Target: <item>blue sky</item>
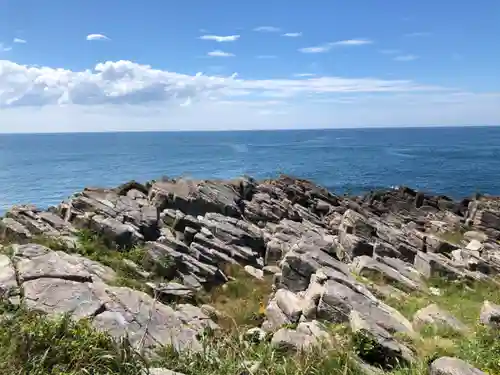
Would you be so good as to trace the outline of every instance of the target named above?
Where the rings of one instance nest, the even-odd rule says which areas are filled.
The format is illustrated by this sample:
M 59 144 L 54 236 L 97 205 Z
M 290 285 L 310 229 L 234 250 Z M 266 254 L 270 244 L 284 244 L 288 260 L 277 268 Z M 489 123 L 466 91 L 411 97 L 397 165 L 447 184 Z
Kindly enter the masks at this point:
M 259 0 L 249 2 L 211 1 L 72 1 L 70 7 L 68 1 L 2 0 L 0 6 L 0 132 L 28 131 L 161 130 L 379 126 L 464 125 L 500 124 L 500 2 L 496 0 L 462 1 L 398 0 L 305 1 Z

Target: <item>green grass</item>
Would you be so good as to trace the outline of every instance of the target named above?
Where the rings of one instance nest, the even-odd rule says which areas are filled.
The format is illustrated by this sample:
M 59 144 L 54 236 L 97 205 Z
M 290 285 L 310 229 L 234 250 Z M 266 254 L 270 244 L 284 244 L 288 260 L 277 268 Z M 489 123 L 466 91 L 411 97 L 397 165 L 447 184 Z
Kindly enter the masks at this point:
M 7 317 L 4 315 L 0 321 L 0 374 L 5 375 L 23 374 L 40 375 L 108 375 L 116 374 L 125 375 L 138 375 L 145 364 L 144 360 L 135 352 L 127 342 L 116 342 L 104 333 L 94 330 L 86 320 L 75 321 L 66 316 L 55 319 L 49 319 L 34 313 L 20 310 Z
M 228 331 L 241 331 L 248 328 L 257 326 L 263 318 L 262 311 L 272 291 L 272 281 L 269 276 L 263 280 L 259 280 L 248 274 L 239 266 L 227 266 L 224 273 L 234 279 L 225 284 L 215 288 L 198 296 L 200 302 L 209 304 L 216 308 L 223 315 L 218 323 Z
M 463 230 L 458 230 L 454 231 L 450 231 L 442 233 L 438 233 L 435 235 L 446 241 L 452 244 L 459 245 L 463 243 L 464 239 L 464 235 L 465 231 Z

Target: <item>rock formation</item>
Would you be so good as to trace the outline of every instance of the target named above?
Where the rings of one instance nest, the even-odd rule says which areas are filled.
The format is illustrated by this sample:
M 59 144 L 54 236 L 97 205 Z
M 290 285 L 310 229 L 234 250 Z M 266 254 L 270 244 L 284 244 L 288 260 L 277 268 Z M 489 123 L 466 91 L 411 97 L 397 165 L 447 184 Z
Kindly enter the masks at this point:
M 369 340 L 383 356 L 383 364 L 368 356 L 362 359 L 388 368 L 414 360 L 412 350 L 394 339 L 395 334 L 415 335 L 415 325 L 438 321 L 461 331 L 461 323 L 434 305 L 418 313 L 414 325 L 400 313 L 377 297 L 378 292 L 358 280 L 361 276 L 374 276 L 388 281 L 392 285 L 390 293 L 430 292 L 425 279 L 438 276 L 465 283 L 476 280 L 490 280 L 500 271 L 500 199 L 481 197 L 456 202 L 447 197 L 428 195 L 405 187 L 374 192 L 358 197 L 338 196 L 311 182 L 282 175 L 275 180 L 261 181 L 245 178 L 228 181 L 169 179 L 142 184 L 131 182 L 114 189 L 88 188 L 56 206 L 43 211 L 32 206 L 13 207 L 0 221 L 0 240 L 16 243 L 11 257 L 0 255 L 0 294 L 5 299 L 48 314 L 67 313 L 92 319 L 93 325 L 118 337 L 127 334 L 136 346 L 146 348 L 170 344 L 179 349 L 199 349 L 198 335 L 206 328 L 217 329 L 217 325 L 197 306 L 189 304 L 166 305 L 167 298 L 192 297 L 196 290 L 212 288 L 229 280 L 223 269 L 227 264 L 239 264 L 258 279 L 269 273 L 274 273 L 274 291 L 268 302 L 262 332 L 273 334 L 272 344 L 298 350 L 318 344 L 326 336 L 319 322 L 347 323 L 361 340 Z M 70 252 L 78 243 L 77 233 L 83 230 L 98 234 L 115 251 L 126 251 L 138 245 L 146 249 L 145 263 L 138 266 L 138 272 L 159 271 L 164 280 L 150 285 L 155 297 L 129 288 L 113 286 L 114 270 Z M 40 236 L 56 239 L 67 246 L 68 252 L 55 251 L 33 243 Z M 486 305 L 481 318 L 486 324 L 496 322 L 498 306 Z M 449 361 L 434 363 L 433 373 L 448 373 Z

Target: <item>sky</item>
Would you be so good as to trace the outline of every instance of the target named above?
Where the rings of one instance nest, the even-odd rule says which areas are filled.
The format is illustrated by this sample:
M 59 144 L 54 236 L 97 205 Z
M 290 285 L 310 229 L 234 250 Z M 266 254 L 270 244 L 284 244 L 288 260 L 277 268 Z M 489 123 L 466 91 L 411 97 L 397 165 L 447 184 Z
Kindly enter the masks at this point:
M 0 133 L 25 132 L 135 131 L 148 130 L 219 130 L 474 125 L 500 125 L 500 1 L 496 0 L 411 0 L 264 0 L 242 1 L 216 0 L 150 1 L 98 0 L 0 0 Z

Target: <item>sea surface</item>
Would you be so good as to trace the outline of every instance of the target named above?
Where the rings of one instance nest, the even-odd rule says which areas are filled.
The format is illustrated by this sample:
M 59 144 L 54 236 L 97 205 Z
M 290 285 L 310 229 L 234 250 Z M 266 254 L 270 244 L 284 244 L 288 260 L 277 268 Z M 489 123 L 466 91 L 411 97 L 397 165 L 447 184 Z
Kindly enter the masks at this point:
M 285 173 L 313 180 L 338 193 L 359 193 L 378 188 L 405 185 L 458 198 L 478 192 L 500 195 L 500 127 L 464 127 L 457 128 L 342 129 L 324 130 L 223 132 L 107 133 L 65 134 L 0 135 L 0 213 L 16 203 L 31 203 L 44 207 L 55 204 L 87 186 L 113 187 L 132 179 L 143 182 L 163 176 L 188 176 L 200 178 L 230 178 L 246 174 L 259 178 L 270 177 Z

